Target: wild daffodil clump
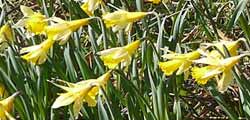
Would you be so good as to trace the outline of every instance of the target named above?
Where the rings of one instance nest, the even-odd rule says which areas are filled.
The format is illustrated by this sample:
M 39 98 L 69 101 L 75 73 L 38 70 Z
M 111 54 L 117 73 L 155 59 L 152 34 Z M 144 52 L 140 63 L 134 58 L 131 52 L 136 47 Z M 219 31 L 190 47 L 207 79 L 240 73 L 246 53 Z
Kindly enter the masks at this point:
M 250 77 L 249 66 L 250 44 L 249 40 L 250 36 L 248 23 L 250 16 L 247 11 L 248 1 L 242 0 L 228 2 L 216 0 L 212 1 L 197 1 L 141 0 L 105 0 L 56 0 L 35 0 L 18 2 L 8 1 L 0 1 L 0 120 L 59 120 L 63 119 L 78 120 L 121 120 L 125 119 L 134 120 L 171 120 L 194 119 L 250 119 Z
M 232 69 L 245 54 L 241 54 L 237 56 L 237 48 L 239 45 L 239 40 L 237 41 L 223 41 L 208 45 L 214 46 L 218 49 L 214 50 L 209 50 L 211 51 L 201 49 L 191 52 L 182 54 L 174 53 L 166 54 L 161 57 L 163 57 L 170 60 L 166 62 L 159 62 L 159 66 L 166 76 L 171 76 L 175 71 L 177 76 L 188 70 L 191 68 L 192 70 L 192 76 L 198 84 L 203 85 L 207 84 L 208 81 L 216 76 L 217 87 L 220 92 L 224 92 L 228 87 L 233 80 Z M 191 66 L 194 63 L 208 65 L 203 67 Z M 223 57 L 223 55 L 224 57 L 227 50 L 230 56 L 227 58 Z M 199 56 L 203 55 L 201 58 Z M 234 57 L 229 57 L 232 55 Z

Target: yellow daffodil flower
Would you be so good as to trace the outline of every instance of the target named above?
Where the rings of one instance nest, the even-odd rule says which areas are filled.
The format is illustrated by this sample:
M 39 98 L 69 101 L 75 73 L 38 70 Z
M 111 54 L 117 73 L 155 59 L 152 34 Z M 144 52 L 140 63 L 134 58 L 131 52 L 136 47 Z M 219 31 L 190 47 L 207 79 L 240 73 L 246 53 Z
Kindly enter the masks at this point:
M 148 14 L 147 12 L 130 12 L 123 10 L 119 10 L 112 13 L 109 13 L 102 16 L 102 17 L 107 28 L 113 27 L 113 31 L 123 30 L 125 27 L 127 32 L 129 30 L 129 26 L 131 26 L 133 22 L 137 21 L 142 18 Z
M 76 31 L 79 28 L 83 26 L 88 25 L 90 18 L 81 19 L 77 20 L 69 21 L 65 21 L 58 18 L 55 18 L 57 23 L 50 26 L 47 26 L 45 29 L 46 35 L 47 33 L 48 38 L 50 38 L 54 40 L 60 40 L 59 44 L 61 45 L 66 43 L 72 32 Z
M 21 54 L 26 53 L 28 53 L 20 57 L 22 57 L 22 58 L 34 64 L 41 64 L 45 62 L 47 58 L 47 53 L 52 46 L 53 48 L 53 45 L 55 41 L 50 39 L 46 39 L 48 40 L 43 41 L 41 44 L 28 47 L 24 48 L 22 48 L 20 52 Z
M 152 2 L 154 4 L 158 4 L 162 1 L 160 0 L 147 0 L 148 2 Z
M 239 53 L 237 53 L 237 49 L 239 46 L 240 41 L 242 41 L 242 39 L 240 39 L 236 41 L 227 41 L 221 40 L 220 42 L 214 43 L 206 43 L 204 44 L 208 46 L 208 47 L 212 46 L 216 47 L 219 51 L 225 55 L 224 47 L 222 46 L 225 46 L 229 52 L 231 56 L 235 56 Z M 222 58 L 221 54 L 216 50 L 213 50 L 209 53 L 211 56 L 218 57 Z
M 71 83 L 64 81 L 60 81 L 68 86 L 63 86 L 58 84 L 52 83 L 55 85 L 65 90 L 67 92 L 58 94 L 60 95 L 55 101 L 52 106 L 52 108 L 58 108 L 64 106 L 66 106 L 74 102 L 73 107 L 74 114 L 76 118 L 77 118 L 83 103 L 83 102 L 87 102 L 89 107 L 90 106 L 92 107 L 96 106 L 96 94 L 97 96 L 99 92 L 99 88 L 102 86 L 103 88 L 108 83 L 106 82 L 110 79 L 111 73 L 111 71 L 108 71 L 108 72 L 99 77 L 100 78 L 94 79 L 86 80 L 75 83 Z
M 226 91 L 227 89 L 227 88 L 233 80 L 233 77 L 231 71 L 232 67 L 240 60 L 240 58 L 244 56 L 245 55 L 237 55 L 239 56 L 228 57 L 230 58 L 220 59 L 214 60 L 214 62 L 210 62 L 211 58 L 203 58 L 200 60 L 195 60 L 194 62 L 206 64 L 209 66 L 201 67 L 194 67 L 192 70 L 192 75 L 195 80 L 197 83 L 202 85 L 206 84 L 208 80 L 216 76 L 221 79 L 217 80 L 217 86 L 219 91 L 222 92 Z
M 13 40 L 13 36 L 11 28 L 8 24 L 3 25 L 0 29 L 0 50 L 4 49 L 8 46 L 8 42 Z
M 101 60 L 104 62 L 104 65 L 111 69 L 113 69 L 120 63 L 126 61 L 126 64 L 130 59 L 131 57 L 135 52 L 138 48 L 140 44 L 140 40 L 136 40 L 138 41 L 135 41 L 123 47 L 118 47 L 105 50 L 99 52 L 96 54 L 100 55 Z
M 102 0 L 86 0 L 85 2 L 81 7 L 84 12 L 88 14 L 88 16 L 93 16 L 94 10 L 96 10 L 101 3 L 102 5 Z
M 19 20 L 17 24 L 15 25 L 18 26 L 25 27 L 28 31 L 33 33 L 36 34 L 40 34 L 44 32 L 44 28 L 48 25 L 47 20 L 45 16 L 38 12 L 34 12 L 31 8 L 24 6 L 20 6 L 21 12 L 23 13 L 24 17 L 23 19 Z
M 15 118 L 11 116 L 10 112 L 11 112 L 13 108 L 13 104 L 15 97 L 19 95 L 20 92 L 17 92 L 15 93 L 9 97 L 0 101 L 0 119 L 3 120 L 7 120 L 7 119 L 11 120 L 15 120 Z
M 200 56 L 200 54 L 198 50 L 184 54 L 172 53 L 161 56 L 167 59 L 169 59 L 169 61 L 165 62 L 159 62 L 159 66 L 162 71 L 163 71 L 165 75 L 169 76 L 173 74 L 176 70 L 177 71 L 176 74 L 179 75 L 188 70 L 192 63 L 192 60 L 198 59 Z

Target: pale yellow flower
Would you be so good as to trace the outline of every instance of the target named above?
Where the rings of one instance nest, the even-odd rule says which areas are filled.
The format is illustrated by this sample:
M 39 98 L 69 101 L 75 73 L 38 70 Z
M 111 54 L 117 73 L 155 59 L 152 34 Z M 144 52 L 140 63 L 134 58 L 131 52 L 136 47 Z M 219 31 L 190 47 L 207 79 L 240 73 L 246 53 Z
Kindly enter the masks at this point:
M 228 87 L 233 80 L 233 77 L 231 71 L 232 67 L 240 60 L 240 58 L 244 56 L 245 55 L 237 55 L 239 56 L 235 56 L 223 59 L 217 59 L 213 61 L 215 62 L 210 62 L 211 58 L 203 58 L 199 60 L 195 60 L 194 62 L 206 64 L 209 66 L 201 67 L 194 67 L 192 70 L 192 75 L 195 80 L 197 83 L 202 85 L 206 84 L 208 80 L 217 76 L 217 78 L 221 78 L 217 80 L 217 86 L 219 91 L 222 92 L 226 91 Z
M 123 10 L 119 10 L 117 11 L 116 11 L 112 13 L 108 13 L 102 16 L 103 19 L 105 24 L 106 24 L 107 29 L 108 28 L 112 27 L 114 32 L 115 31 L 121 30 L 125 28 L 126 28 L 126 32 L 127 31 L 129 30 L 129 26 L 131 26 L 133 22 L 137 21 L 141 19 L 149 13 L 145 12 L 130 12 Z
M 198 50 L 195 51 L 183 54 L 173 53 L 168 54 L 161 56 L 167 59 L 169 59 L 169 61 L 165 62 L 159 62 L 159 66 L 162 71 L 163 71 L 165 75 L 169 76 L 173 74 L 177 70 L 176 75 L 180 75 L 181 74 L 189 69 L 192 63 L 192 60 L 198 59 L 200 56 L 200 54 Z
M 135 52 L 138 48 L 140 44 L 140 40 L 136 40 L 138 41 L 135 41 L 123 47 L 118 47 L 105 50 L 99 52 L 96 54 L 100 55 L 101 60 L 104 62 L 104 65 L 111 69 L 114 69 L 118 64 L 122 62 L 126 62 L 126 64 L 127 64 L 131 57 Z
M 47 20 L 45 16 L 38 12 L 34 12 L 31 8 L 24 6 L 20 6 L 21 12 L 23 13 L 24 17 L 16 23 L 16 26 L 20 26 L 22 27 L 24 26 L 28 31 L 33 33 L 36 34 L 40 34 L 44 32 L 44 28 L 48 25 Z
M 224 56 L 225 54 L 224 47 L 222 46 L 225 46 L 229 52 L 231 56 L 235 56 L 238 55 L 237 50 L 237 49 L 239 46 L 240 41 L 242 41 L 242 39 L 240 39 L 236 41 L 229 41 L 221 40 L 220 42 L 214 43 L 203 43 L 209 47 L 212 46 L 216 47 L 221 53 L 223 53 Z M 216 57 L 222 58 L 221 54 L 216 50 L 212 50 L 209 54 L 210 55 Z
M 8 46 L 8 42 L 12 41 L 13 40 L 13 36 L 11 28 L 8 24 L 3 25 L 0 29 L 0 50 L 4 49 Z
M 47 58 L 47 54 L 50 48 L 52 48 L 55 41 L 50 39 L 46 39 L 48 40 L 43 41 L 41 44 L 28 47 L 22 48 L 20 52 L 21 54 L 26 53 L 28 53 L 22 56 L 21 57 L 29 62 L 30 62 L 34 64 L 41 64 L 45 62 Z
M 94 11 L 97 9 L 100 4 L 102 4 L 102 0 L 86 0 L 85 2 L 81 7 L 84 12 L 88 14 L 88 16 L 93 16 Z
M 148 0 L 146 1 L 151 2 L 155 4 L 158 4 L 162 1 L 160 0 Z
M 111 71 L 108 71 L 108 72 L 99 77 L 100 78 L 94 79 L 86 80 L 75 83 L 71 83 L 64 81 L 60 81 L 67 84 L 67 86 L 63 86 L 58 84 L 52 83 L 55 85 L 65 90 L 67 92 L 58 94 L 60 95 L 55 101 L 52 106 L 52 108 L 58 108 L 60 107 L 69 105 L 74 102 L 73 107 L 74 114 L 76 118 L 77 118 L 83 103 L 84 102 L 88 103 L 88 106 L 95 107 L 97 102 L 96 100 L 96 96 L 98 95 L 100 87 L 105 87 L 105 86 L 110 78 L 111 74 Z
M 7 120 L 7 119 L 11 120 L 15 120 L 15 118 L 11 116 L 10 112 L 11 112 L 13 108 L 13 104 L 15 97 L 19 95 L 20 92 L 17 92 L 15 93 L 9 97 L 0 101 L 0 119 L 3 120 Z
M 71 34 L 71 33 L 75 31 L 81 27 L 89 24 L 89 22 L 90 18 L 86 18 L 77 20 L 69 21 L 65 21 L 58 18 L 57 18 L 52 19 L 57 21 L 55 22 L 58 22 L 50 26 L 47 26 L 45 29 L 46 35 L 47 33 L 48 38 L 55 40 L 59 40 L 60 41 L 59 44 L 61 45 L 66 43 Z

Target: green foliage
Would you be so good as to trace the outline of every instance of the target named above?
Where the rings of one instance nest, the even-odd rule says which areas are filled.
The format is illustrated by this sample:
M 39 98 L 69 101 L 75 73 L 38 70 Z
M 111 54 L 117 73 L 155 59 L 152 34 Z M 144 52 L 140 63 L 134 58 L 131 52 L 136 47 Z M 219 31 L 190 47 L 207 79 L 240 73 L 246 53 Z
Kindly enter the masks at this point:
M 144 120 L 203 119 L 219 118 L 240 119 L 250 119 L 250 82 L 246 75 L 249 70 L 245 64 L 249 64 L 249 58 L 240 62 L 240 65 L 234 68 L 233 72 L 236 83 L 227 92 L 221 93 L 217 90 L 214 81 L 204 86 L 198 86 L 190 76 L 187 80 L 184 75 L 174 75 L 166 77 L 159 68 L 158 62 L 163 61 L 161 57 L 164 53 L 161 48 L 167 47 L 171 50 L 181 53 L 188 51 L 197 49 L 201 43 L 207 42 L 218 41 L 220 37 L 218 30 L 223 31 L 229 39 L 236 40 L 241 37 L 248 39 L 241 46 L 240 51 L 248 51 L 250 49 L 249 44 L 250 37 L 249 22 L 250 17 L 248 0 L 235 0 L 231 1 L 221 0 L 194 0 L 188 1 L 184 0 L 174 1 L 163 0 L 161 4 L 153 4 L 144 0 L 109 0 L 104 2 L 108 11 L 116 11 L 116 8 L 123 9 L 130 11 L 136 11 L 153 12 L 142 20 L 134 23 L 130 32 L 120 31 L 116 33 L 110 29 L 106 28 L 101 18 L 101 10 L 96 10 L 95 14 L 98 18 L 92 20 L 89 26 L 78 30 L 72 34 L 68 42 L 60 47 L 57 43 L 49 52 L 48 59 L 43 65 L 33 65 L 22 59 L 20 53 L 20 49 L 27 46 L 40 43 L 45 40 L 44 36 L 35 36 L 28 38 L 23 29 L 17 28 L 13 29 L 15 40 L 8 48 L 0 53 L 0 82 L 4 84 L 10 94 L 19 91 L 22 93 L 15 101 L 14 111 L 12 115 L 23 120 L 45 120 L 74 119 L 72 109 L 72 105 L 54 109 L 50 108 L 58 95 L 62 90 L 52 85 L 49 81 L 60 79 L 74 83 L 82 80 L 93 79 L 108 71 L 101 60 L 97 52 L 106 49 L 125 45 L 131 41 L 139 39 L 143 41 L 127 68 L 119 67 L 113 71 L 113 76 L 106 87 L 101 89 L 101 94 L 97 95 L 97 107 L 90 107 L 86 104 L 82 105 L 80 119 L 98 120 L 120 120 L 124 119 L 135 120 L 146 119 Z M 22 2 L 0 0 L 0 10 L 1 8 L 0 21 L 1 25 L 8 21 L 13 25 L 17 21 L 22 18 L 19 8 L 20 5 L 32 6 L 36 10 L 40 11 L 48 17 L 57 16 L 67 20 L 73 20 L 88 17 L 86 13 L 80 8 L 81 2 L 73 0 L 38 0 L 30 1 L 26 0 Z M 230 57 L 229 53 L 226 57 Z

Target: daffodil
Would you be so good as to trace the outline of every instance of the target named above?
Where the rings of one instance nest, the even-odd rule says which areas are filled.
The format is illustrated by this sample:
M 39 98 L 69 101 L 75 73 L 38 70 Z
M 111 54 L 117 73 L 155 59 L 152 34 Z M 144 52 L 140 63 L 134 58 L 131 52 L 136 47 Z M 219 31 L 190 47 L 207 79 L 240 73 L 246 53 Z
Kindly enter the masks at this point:
M 200 53 L 198 50 L 191 52 L 185 54 L 173 53 L 168 54 L 161 56 L 167 59 L 169 59 L 169 61 L 165 62 L 159 62 L 159 66 L 161 70 L 165 73 L 165 75 L 169 76 L 173 74 L 176 70 L 177 71 L 176 74 L 179 75 L 188 70 L 190 67 L 192 63 L 192 60 L 198 59 L 200 57 Z
M 64 81 L 60 81 L 68 86 L 63 86 L 58 84 L 52 83 L 55 85 L 66 91 L 66 93 L 62 93 L 58 94 L 60 95 L 55 101 L 52 106 L 52 108 L 58 108 L 64 106 L 71 105 L 69 104 L 74 103 L 73 105 L 73 109 L 75 117 L 77 118 L 83 103 L 84 102 L 88 103 L 88 107 L 89 106 L 93 107 L 96 106 L 96 95 L 98 95 L 100 87 L 105 87 L 105 86 L 111 75 L 111 71 L 108 71 L 108 72 L 99 77 L 100 78 L 94 79 L 86 80 L 75 83 L 71 83 Z
M 34 12 L 31 8 L 24 6 L 20 6 L 21 12 L 23 13 L 24 17 L 20 20 L 18 22 L 16 25 L 16 26 L 20 26 L 22 27 L 24 26 L 28 31 L 33 33 L 36 34 L 40 34 L 44 32 L 44 28 L 48 25 L 47 20 L 45 16 L 38 12 Z
M 96 54 L 100 55 L 101 60 L 104 62 L 104 65 L 111 69 L 114 69 L 119 63 L 124 62 L 128 63 L 128 61 L 129 61 L 131 57 L 135 52 L 138 48 L 140 44 L 140 40 L 136 40 L 138 41 L 135 41 L 123 47 L 118 47 L 105 50 L 99 52 Z
M 233 80 L 233 76 L 231 72 L 232 67 L 240 60 L 240 58 L 244 56 L 245 55 L 237 55 L 239 56 L 235 56 L 223 59 L 217 59 L 212 62 L 210 60 L 213 58 L 203 58 L 199 60 L 195 60 L 194 62 L 199 63 L 206 64 L 209 66 L 201 67 L 194 67 L 192 70 L 192 75 L 195 80 L 197 83 L 202 85 L 206 84 L 208 80 L 215 77 L 219 78 L 217 81 L 217 86 L 219 91 L 222 92 L 226 91 L 227 89 L 227 88 Z
M 41 64 L 45 62 L 47 58 L 47 53 L 52 46 L 53 48 L 53 45 L 55 41 L 50 39 L 46 39 L 48 40 L 43 41 L 41 44 L 28 47 L 24 48 L 22 48 L 20 52 L 21 54 L 26 53 L 28 53 L 20 57 L 22 57 L 22 58 L 34 64 Z
M 113 27 L 113 31 L 116 31 L 121 30 L 125 28 L 126 28 L 126 31 L 128 31 L 130 26 L 131 26 L 133 22 L 137 21 L 142 18 L 148 14 L 147 12 L 130 12 L 123 10 L 120 10 L 116 11 L 112 13 L 108 13 L 102 16 L 102 17 L 107 28 Z
M 86 18 L 77 20 L 69 21 L 65 21 L 58 18 L 54 18 L 53 21 L 54 19 L 57 23 L 54 24 L 50 26 L 47 26 L 45 29 L 46 35 L 47 33 L 48 38 L 50 38 L 54 40 L 58 40 L 60 41 L 59 44 L 61 45 L 65 43 L 66 43 L 72 32 L 76 31 L 77 29 L 83 26 L 88 25 L 90 18 Z
M 90 16 L 93 16 L 94 10 L 96 10 L 100 4 L 102 4 L 103 1 L 101 0 L 86 0 L 84 4 L 81 6 L 82 10 Z
M 8 46 L 8 42 L 13 40 L 13 37 L 11 27 L 7 24 L 3 25 L 0 29 L 0 50 L 4 49 Z
M 220 42 L 214 43 L 205 43 L 205 45 L 209 46 L 207 47 L 213 46 L 217 48 L 218 50 L 212 50 L 209 54 L 215 57 L 219 57 L 222 58 L 221 54 L 219 53 L 221 52 L 224 56 L 225 54 L 224 47 L 222 46 L 225 46 L 229 52 L 231 56 L 235 56 L 239 53 L 237 53 L 237 49 L 239 46 L 240 41 L 242 41 L 242 39 L 240 39 L 236 41 L 229 41 L 221 40 Z M 218 52 L 219 49 L 220 52 Z
M 158 4 L 162 1 L 160 0 L 148 0 L 146 1 L 151 2 L 155 4 Z
M 15 97 L 19 95 L 20 92 L 17 92 L 15 93 L 9 97 L 0 101 L 0 119 L 3 120 L 7 120 L 7 119 L 11 120 L 15 120 L 15 118 L 11 116 L 10 112 L 11 112 L 13 108 L 13 104 Z

